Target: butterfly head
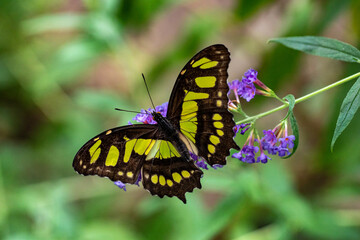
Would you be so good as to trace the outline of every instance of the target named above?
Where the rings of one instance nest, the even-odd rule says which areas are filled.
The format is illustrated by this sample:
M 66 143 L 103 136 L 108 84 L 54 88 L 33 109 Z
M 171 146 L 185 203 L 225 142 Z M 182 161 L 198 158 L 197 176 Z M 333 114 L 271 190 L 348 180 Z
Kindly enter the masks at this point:
M 154 111 L 150 114 L 152 115 L 154 120 L 158 123 L 164 118 L 161 114 L 162 113 Z

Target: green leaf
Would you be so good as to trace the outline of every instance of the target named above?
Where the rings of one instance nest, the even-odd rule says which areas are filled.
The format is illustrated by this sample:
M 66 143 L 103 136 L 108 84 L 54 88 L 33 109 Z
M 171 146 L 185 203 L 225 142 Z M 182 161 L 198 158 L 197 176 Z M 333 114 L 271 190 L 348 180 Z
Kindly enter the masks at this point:
M 299 136 L 298 125 L 295 117 L 293 113 L 292 111 L 289 117 L 293 134 L 295 137 L 294 146 L 293 150 L 291 154 L 285 157 L 285 158 L 289 158 L 291 156 L 296 152 L 299 142 Z
M 285 101 L 286 99 L 289 105 L 289 109 L 287 114 L 285 118 L 287 118 L 290 114 L 291 112 L 292 114 L 295 104 L 295 97 L 291 94 L 288 95 L 283 98 Z
M 305 52 L 309 54 L 335 59 L 348 62 L 355 62 L 360 63 L 360 51 L 356 48 L 346 43 L 334 39 L 322 37 L 310 36 L 306 36 L 302 37 L 291 37 L 271 39 L 270 38 L 269 42 L 276 42 L 284 45 L 290 48 Z
M 333 147 L 337 139 L 350 123 L 358 109 L 360 105 L 360 77 L 359 77 L 347 94 L 347 95 L 344 100 L 340 109 L 340 113 L 338 118 L 337 121 L 336 126 L 332 140 L 331 145 L 331 152 L 333 149 Z
M 289 105 L 289 108 L 288 113 L 286 117 L 289 117 L 290 122 L 293 134 L 295 136 L 294 147 L 292 153 L 284 158 L 288 158 L 292 156 L 296 151 L 299 143 L 299 136 L 298 125 L 295 117 L 293 113 L 293 111 L 295 104 L 295 97 L 292 95 L 290 94 L 288 95 L 287 96 L 283 98 L 288 101 Z

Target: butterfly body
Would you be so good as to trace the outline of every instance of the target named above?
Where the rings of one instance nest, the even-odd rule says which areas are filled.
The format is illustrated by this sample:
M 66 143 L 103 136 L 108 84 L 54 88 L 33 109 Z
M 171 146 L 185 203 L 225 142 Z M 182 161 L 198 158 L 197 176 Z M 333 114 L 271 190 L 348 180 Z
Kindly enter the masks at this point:
M 158 123 L 159 129 L 170 141 L 175 147 L 178 151 L 187 161 L 191 161 L 189 150 L 191 150 L 186 147 L 186 145 L 183 140 L 180 139 L 181 133 L 173 126 L 169 120 L 164 117 L 159 113 L 153 111 L 152 115 L 155 121 Z
M 171 197 L 176 196 L 185 203 L 185 192 L 192 192 L 194 188 L 201 188 L 200 179 L 203 173 L 195 164 L 194 160 L 190 156 L 190 152 L 203 158 L 210 165 L 226 165 L 225 157 L 229 155 L 230 148 L 239 149 L 233 140 L 234 134 L 233 129 L 235 125 L 232 114 L 227 109 L 228 98 L 227 69 L 230 61 L 229 54 L 225 46 L 218 44 L 204 49 L 194 56 L 185 66 L 180 73 L 177 79 L 169 101 L 166 117 L 155 111 L 150 113 L 157 124 L 139 124 L 111 129 L 100 134 L 91 139 L 79 150 L 74 159 L 73 166 L 78 173 L 85 175 L 97 175 L 103 177 L 107 177 L 113 181 L 119 181 L 132 184 L 141 178 L 144 188 L 154 195 Z

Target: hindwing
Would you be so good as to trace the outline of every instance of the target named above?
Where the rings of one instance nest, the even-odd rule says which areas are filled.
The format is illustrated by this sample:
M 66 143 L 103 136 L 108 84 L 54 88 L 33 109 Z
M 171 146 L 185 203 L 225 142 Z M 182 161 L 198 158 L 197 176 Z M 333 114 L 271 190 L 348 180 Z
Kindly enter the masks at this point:
M 142 169 L 143 183 L 144 188 L 149 190 L 152 195 L 157 195 L 162 198 L 164 196 L 176 196 L 186 204 L 185 193 L 188 192 L 192 192 L 194 188 L 201 188 L 200 179 L 203 173 L 200 169 L 196 167 L 193 161 L 188 161 L 184 158 L 182 156 L 169 141 L 163 140 L 158 140 L 153 147 L 150 154 L 148 155 L 155 156 L 147 158 Z
M 233 140 L 234 135 L 233 128 L 235 125 L 232 114 L 228 110 L 228 99 L 227 94 L 229 90 L 227 83 L 227 79 L 228 75 L 227 70 L 230 60 L 230 54 L 225 46 L 220 44 L 208 47 L 198 53 L 187 63 L 180 73 L 177 79 L 171 95 L 168 108 L 167 117 L 181 132 L 191 143 L 192 148 L 196 147 L 198 149 L 193 149 L 197 155 L 201 156 L 211 165 L 217 164 L 226 165 L 225 157 L 229 155 L 230 148 L 240 149 Z
M 148 190 L 153 195 L 157 195 L 161 197 L 166 195 L 170 197 L 176 196 L 186 204 L 185 192 L 192 192 L 194 188 L 201 188 L 200 179 L 202 175 L 202 171 L 197 168 L 193 162 L 189 162 L 183 158 L 176 148 L 171 142 L 167 140 L 167 136 L 160 132 L 157 125 L 142 124 L 138 124 L 111 129 L 96 136 L 85 144 L 78 152 L 75 157 L 73 163 L 74 169 L 79 173 L 85 175 L 97 175 L 103 177 L 107 177 L 113 181 L 118 181 L 133 184 L 141 177 L 144 188 Z

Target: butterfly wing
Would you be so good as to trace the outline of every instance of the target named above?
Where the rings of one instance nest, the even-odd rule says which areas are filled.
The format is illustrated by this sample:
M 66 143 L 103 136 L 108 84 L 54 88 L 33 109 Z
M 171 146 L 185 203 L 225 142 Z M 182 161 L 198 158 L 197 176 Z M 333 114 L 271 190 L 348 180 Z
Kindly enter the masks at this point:
M 138 124 L 136 125 L 132 125 L 120 127 L 108 130 L 96 136 L 87 142 L 78 152 L 75 156 L 73 162 L 74 169 L 79 173 L 85 175 L 97 175 L 101 177 L 107 177 L 113 181 L 121 181 L 124 183 L 135 183 L 139 175 L 147 154 L 150 150 L 155 141 L 154 139 L 158 131 L 158 125 Z
M 229 155 L 230 148 L 239 149 L 233 139 L 234 135 L 233 128 L 235 124 L 233 120 L 233 116 L 227 109 L 229 99 L 227 95 L 229 88 L 227 84 L 227 79 L 228 75 L 227 70 L 230 60 L 230 54 L 225 46 L 219 44 L 205 48 L 193 57 L 185 66 L 180 73 L 177 79 L 169 101 L 167 117 L 181 132 L 191 144 L 193 151 L 206 160 L 211 165 L 217 164 L 226 165 L 225 157 Z
M 142 169 L 143 183 L 144 188 L 148 190 L 153 195 L 157 195 L 161 198 L 166 195 L 170 197 L 176 196 L 186 204 L 185 193 L 188 192 L 192 192 L 194 188 L 201 188 L 200 179 L 203 173 L 202 171 L 195 166 L 194 162 L 190 161 L 189 162 L 184 158 L 181 155 L 176 149 L 172 143 L 164 139 L 160 140 L 157 140 L 147 158 Z
M 143 186 L 153 195 L 157 195 L 161 197 L 166 195 L 170 197 L 176 196 L 185 203 L 185 192 L 192 192 L 194 188 L 201 188 L 200 179 L 202 175 L 202 171 L 197 168 L 193 162 L 189 162 L 181 156 L 172 143 L 166 140 L 168 138 L 158 129 L 158 125 L 141 124 L 125 126 L 108 130 L 96 136 L 90 140 L 79 150 L 74 159 L 73 164 L 74 169 L 79 173 L 85 175 L 97 175 L 103 177 L 107 177 L 113 181 L 119 181 L 126 183 L 134 184 L 141 173 Z

